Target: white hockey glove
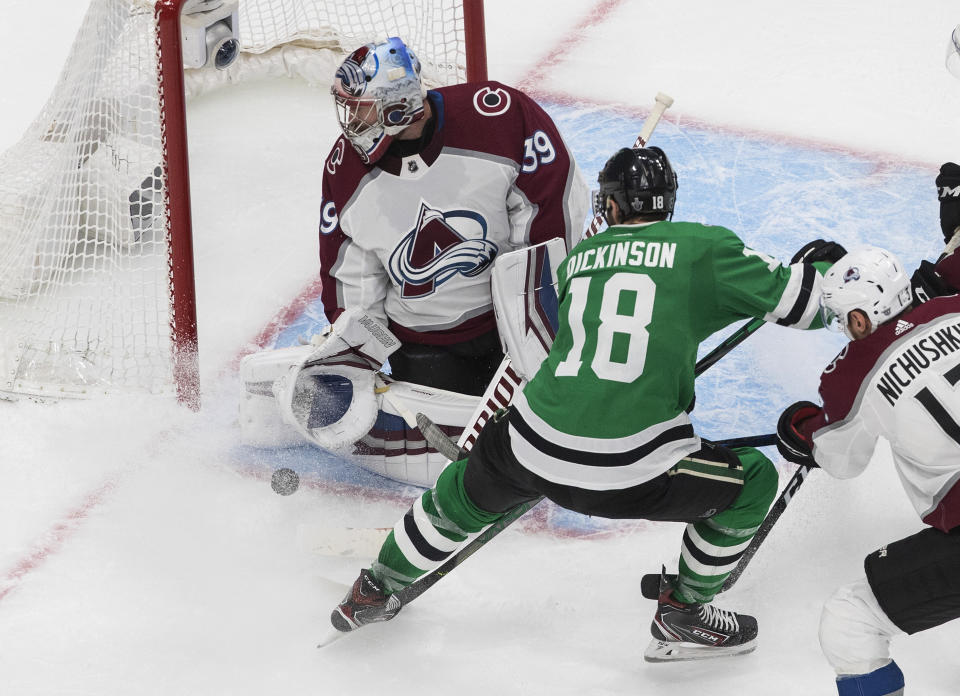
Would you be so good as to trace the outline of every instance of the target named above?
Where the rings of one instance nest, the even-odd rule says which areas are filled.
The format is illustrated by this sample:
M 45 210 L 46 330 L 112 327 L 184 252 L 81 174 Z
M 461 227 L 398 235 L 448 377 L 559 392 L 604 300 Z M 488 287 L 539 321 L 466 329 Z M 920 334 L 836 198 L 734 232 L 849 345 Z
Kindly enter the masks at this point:
M 377 320 L 357 310 L 347 310 L 337 320 L 318 348 L 299 364 L 293 366 L 273 384 L 273 391 L 283 418 L 309 440 L 327 449 L 338 449 L 351 444 L 365 435 L 377 420 L 378 402 L 375 392 L 375 373 L 400 345 L 399 340 Z

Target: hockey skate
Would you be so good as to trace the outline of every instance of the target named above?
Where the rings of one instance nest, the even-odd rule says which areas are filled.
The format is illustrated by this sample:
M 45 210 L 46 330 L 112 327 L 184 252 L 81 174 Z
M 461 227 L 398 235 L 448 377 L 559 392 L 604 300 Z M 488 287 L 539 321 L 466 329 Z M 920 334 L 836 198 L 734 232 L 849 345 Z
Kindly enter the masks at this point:
M 370 623 L 388 621 L 398 614 L 402 606 L 399 598 L 395 595 L 385 595 L 377 581 L 369 570 L 364 569 L 343 600 L 331 614 L 331 623 L 338 631 L 348 632 Z
M 657 611 L 651 626 L 651 631 L 654 637 L 644 654 L 644 659 L 649 662 L 661 662 L 703 659 L 715 657 L 739 655 L 751 652 L 755 649 L 758 630 L 756 619 L 751 616 L 717 608 L 711 604 L 683 603 L 673 598 L 674 589 L 663 576 Z

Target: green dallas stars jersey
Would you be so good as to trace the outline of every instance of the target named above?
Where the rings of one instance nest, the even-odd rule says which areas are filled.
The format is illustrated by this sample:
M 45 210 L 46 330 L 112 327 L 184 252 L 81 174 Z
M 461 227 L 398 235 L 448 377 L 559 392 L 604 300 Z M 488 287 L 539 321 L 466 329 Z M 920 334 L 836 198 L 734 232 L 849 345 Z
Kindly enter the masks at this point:
M 739 320 L 756 317 L 799 328 L 817 328 L 821 273 L 811 265 L 782 266 L 778 261 L 750 249 L 729 229 L 695 223 L 663 221 L 644 225 L 618 225 L 577 245 L 562 263 L 558 281 L 559 329 L 548 357 L 516 400 L 510 428 L 513 452 L 526 469 L 557 483 L 595 490 L 626 488 L 654 478 L 701 445 L 684 410 L 694 397 L 694 372 L 699 344 L 715 332 Z

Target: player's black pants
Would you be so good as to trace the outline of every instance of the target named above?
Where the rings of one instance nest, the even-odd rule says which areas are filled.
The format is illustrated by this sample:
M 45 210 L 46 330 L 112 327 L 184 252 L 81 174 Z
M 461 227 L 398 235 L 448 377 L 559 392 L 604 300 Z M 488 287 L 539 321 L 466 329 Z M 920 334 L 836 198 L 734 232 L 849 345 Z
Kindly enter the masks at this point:
M 394 379 L 470 395 L 482 395 L 504 357 L 501 347 L 498 332 L 494 330 L 465 342 L 441 346 L 403 343 L 399 349 L 390 356 L 391 375 Z
M 509 413 L 492 419 L 483 429 L 472 452 L 464 474 L 464 491 L 477 506 L 490 512 L 504 512 L 521 503 L 543 495 L 562 507 L 587 515 L 609 518 L 644 519 L 662 521 L 693 522 L 713 516 L 729 507 L 741 492 L 743 485 L 743 470 L 737 454 L 727 448 L 706 443 L 703 448 L 677 464 L 674 469 L 642 484 L 624 489 L 596 491 L 554 483 L 531 472 L 518 462 L 511 449 L 508 429 Z M 722 475 L 700 476 L 695 468 L 683 466 L 685 461 L 705 461 L 723 464 Z
M 960 526 L 947 533 L 931 528 L 885 546 L 865 558 L 865 568 L 868 582 L 881 607 L 893 623 L 906 633 L 911 634 L 937 626 L 960 617 Z
M 679 570 L 678 595 L 682 601 L 710 601 L 737 562 L 765 516 L 777 488 L 777 474 L 771 463 L 755 449 L 742 448 L 735 451 L 709 445 L 678 462 L 671 470 L 641 485 L 619 490 L 596 491 L 555 484 L 532 473 L 518 462 L 511 451 L 507 416 L 488 421 L 468 459 L 451 464 L 441 474 L 434 488 L 420 496 L 383 545 L 373 570 L 389 592 L 398 590 L 450 556 L 470 535 L 497 521 L 509 510 L 522 503 L 545 496 L 567 509 L 594 516 L 690 522 L 684 534 Z

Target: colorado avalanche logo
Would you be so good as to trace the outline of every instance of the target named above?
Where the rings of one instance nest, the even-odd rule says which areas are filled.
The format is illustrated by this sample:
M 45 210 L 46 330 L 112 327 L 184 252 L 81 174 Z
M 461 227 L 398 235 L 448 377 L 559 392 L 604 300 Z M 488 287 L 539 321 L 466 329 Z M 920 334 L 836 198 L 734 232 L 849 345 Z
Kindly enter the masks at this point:
M 851 267 L 846 270 L 843 276 L 844 283 L 845 283 L 861 279 L 858 267 Z
M 370 53 L 368 46 L 362 46 L 351 54 L 341 65 L 335 73 L 335 79 L 339 81 L 341 87 L 346 94 L 353 97 L 361 97 L 365 91 L 367 86 L 364 63 L 368 56 L 373 61 L 372 65 L 365 66 L 371 75 L 376 74 L 376 54 Z
M 498 116 L 506 112 L 509 108 L 511 104 L 511 98 L 509 93 L 501 88 L 493 89 L 487 87 L 483 87 L 474 94 L 473 100 L 475 108 L 479 113 L 485 116 Z
M 327 171 L 332 175 L 335 175 L 337 167 L 341 164 L 343 160 L 345 147 L 344 140 L 340 138 L 335 145 L 327 162 L 326 167 Z
M 486 239 L 487 229 L 486 221 L 476 211 L 458 210 L 446 212 L 432 208 L 422 201 L 416 226 L 403 238 L 390 256 L 389 271 L 400 288 L 403 299 L 430 296 L 438 286 L 459 274 L 471 277 L 483 272 L 492 262 L 498 252 L 498 246 Z

